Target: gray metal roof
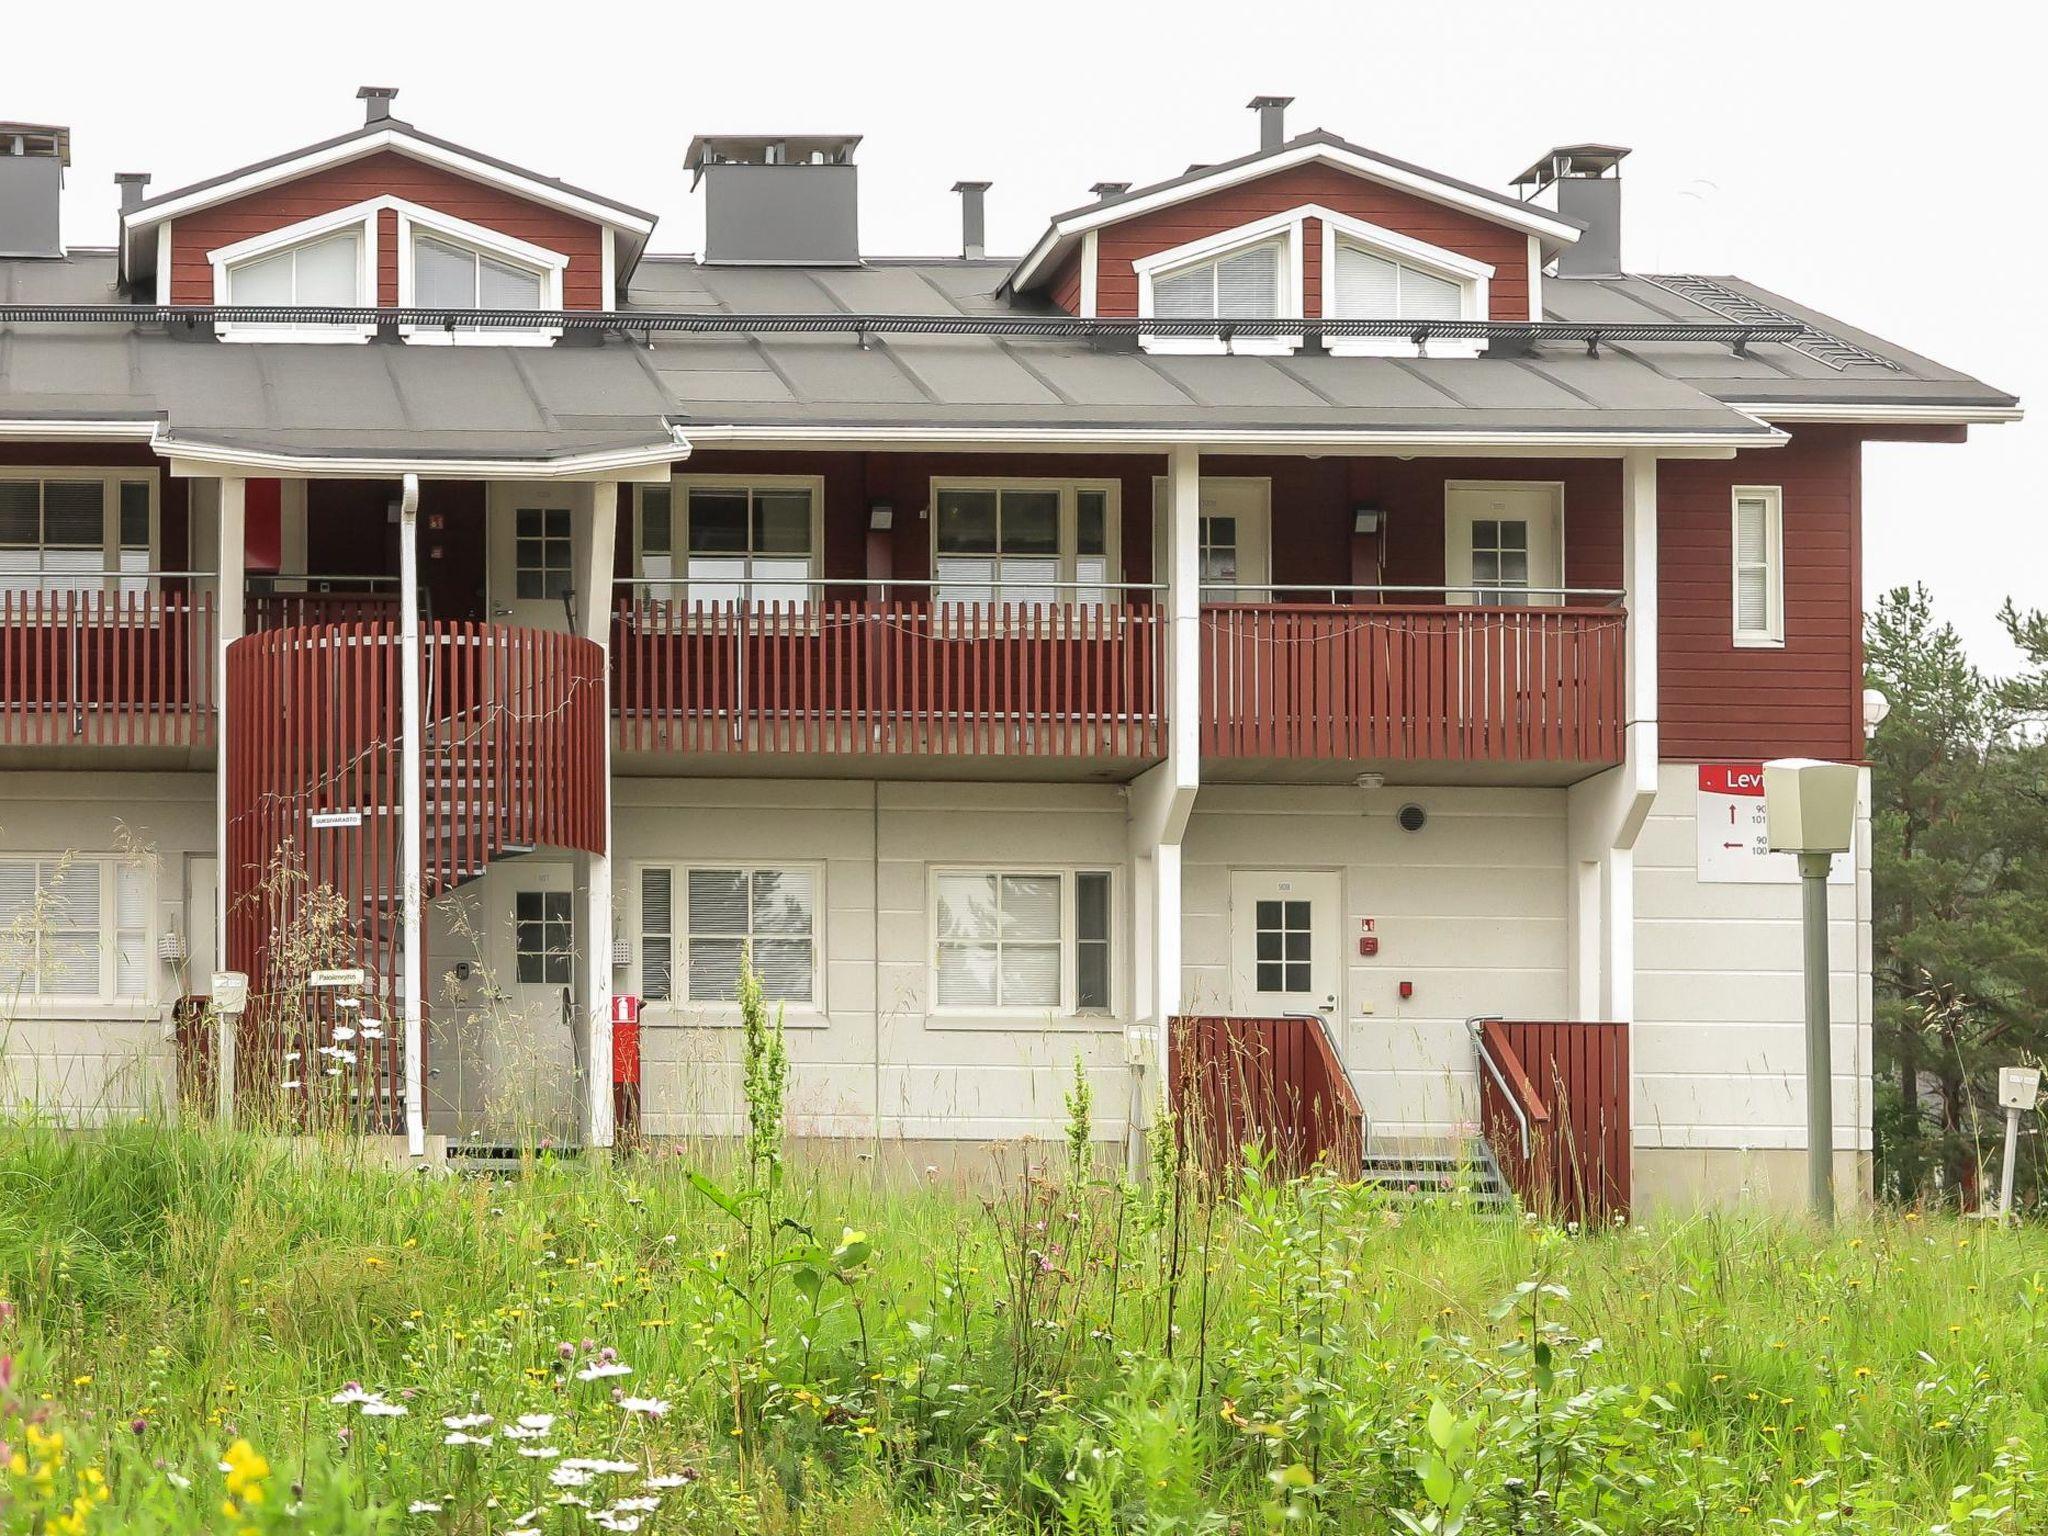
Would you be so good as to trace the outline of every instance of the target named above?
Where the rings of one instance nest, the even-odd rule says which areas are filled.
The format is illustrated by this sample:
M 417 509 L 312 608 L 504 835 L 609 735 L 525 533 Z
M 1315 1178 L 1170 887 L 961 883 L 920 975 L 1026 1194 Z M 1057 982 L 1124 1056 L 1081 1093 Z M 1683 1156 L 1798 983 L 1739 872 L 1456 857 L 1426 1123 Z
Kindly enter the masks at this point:
M 1153 434 L 1160 433 L 1567 436 L 1573 434 L 1706 434 L 1731 442 L 1770 440 L 1770 431 L 1731 404 L 1812 402 L 1999 409 L 2012 396 L 1732 277 L 1709 286 L 1795 316 L 1868 353 L 1870 361 L 1841 364 L 1779 342 L 1753 342 L 1742 356 L 1720 343 L 1605 343 L 1596 357 L 1573 345 L 1463 359 L 1334 357 L 1312 349 L 1289 356 L 1154 355 L 1087 337 L 770 334 L 678 335 L 539 348 L 227 344 L 166 334 L 160 325 L 11 324 L 0 328 L 0 417 L 155 419 L 174 437 L 339 457 L 396 454 L 537 459 L 662 444 L 671 419 L 687 433 L 914 432 Z M 950 259 L 871 263 L 858 269 L 711 267 L 683 258 L 647 257 L 635 272 L 632 307 L 711 314 L 1016 316 L 1020 309 L 998 291 L 1007 263 Z M 1547 280 L 1545 306 L 1553 318 L 1620 324 L 1722 319 L 1660 278 Z M 115 302 L 113 259 L 104 252 L 59 261 L 0 262 L 0 302 L 84 305 Z

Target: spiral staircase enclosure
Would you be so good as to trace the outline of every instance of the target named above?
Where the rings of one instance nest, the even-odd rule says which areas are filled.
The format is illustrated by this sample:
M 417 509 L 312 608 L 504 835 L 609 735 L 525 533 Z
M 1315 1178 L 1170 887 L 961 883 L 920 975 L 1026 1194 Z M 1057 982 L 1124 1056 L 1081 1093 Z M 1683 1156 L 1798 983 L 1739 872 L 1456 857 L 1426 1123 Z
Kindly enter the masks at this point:
M 249 1003 L 237 1036 L 237 1090 L 303 1122 L 313 1117 L 363 1130 L 396 1132 L 405 1121 L 402 978 L 404 898 L 400 627 L 386 620 L 290 627 L 244 636 L 226 649 L 226 963 L 249 976 Z M 421 902 L 433 900 L 480 878 L 494 861 L 542 846 L 601 854 L 605 846 L 605 656 L 600 644 L 569 634 L 457 621 L 421 625 L 422 782 L 415 786 L 422 824 Z

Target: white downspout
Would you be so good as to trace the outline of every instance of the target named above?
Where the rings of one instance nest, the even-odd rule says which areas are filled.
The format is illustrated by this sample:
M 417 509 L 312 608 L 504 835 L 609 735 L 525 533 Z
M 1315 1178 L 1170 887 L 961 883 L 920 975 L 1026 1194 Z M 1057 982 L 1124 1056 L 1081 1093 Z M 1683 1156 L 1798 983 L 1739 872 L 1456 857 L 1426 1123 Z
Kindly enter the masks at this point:
M 402 852 L 401 865 L 402 956 L 401 973 L 406 1131 L 409 1157 L 422 1158 L 425 1152 L 421 992 L 423 980 L 422 930 L 424 771 L 420 689 L 421 645 L 419 622 L 417 527 L 420 485 L 417 473 L 403 475 L 400 508 L 400 668 Z

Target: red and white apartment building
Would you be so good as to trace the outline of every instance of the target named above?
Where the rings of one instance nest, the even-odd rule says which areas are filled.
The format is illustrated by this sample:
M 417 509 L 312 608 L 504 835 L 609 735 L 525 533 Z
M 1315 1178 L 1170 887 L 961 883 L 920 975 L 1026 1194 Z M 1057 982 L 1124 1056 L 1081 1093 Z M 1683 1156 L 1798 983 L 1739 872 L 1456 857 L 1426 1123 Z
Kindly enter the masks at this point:
M 1490 1154 L 1526 1185 L 1550 1135 L 1581 1176 L 1641 1202 L 1796 1197 L 1805 1136 L 1797 891 L 1789 858 L 1761 848 L 1755 768 L 1770 756 L 1862 757 L 1860 496 L 1865 441 L 1948 442 L 2019 414 L 2013 397 L 1744 280 L 1625 269 L 1617 146 L 1563 146 L 1495 190 L 1284 123 L 1285 98 L 1259 98 L 1243 152 L 1146 186 L 1103 182 L 1013 259 L 983 251 L 983 182 L 962 181 L 959 256 L 875 256 L 860 246 L 854 136 L 700 136 L 686 159 L 707 223 L 701 254 L 658 254 L 652 214 L 419 129 L 366 87 L 363 122 L 340 135 L 162 192 L 122 175 L 114 245 L 65 246 L 56 224 L 68 129 L 0 124 L 0 1083 L 10 1105 L 82 1122 L 173 1105 L 181 1068 L 228 1101 L 254 1083 L 427 1148 L 613 1140 L 613 995 L 640 997 L 638 1129 L 651 1137 L 725 1133 L 738 1122 L 736 974 L 746 949 L 786 1018 L 799 1130 L 933 1161 L 970 1144 L 1057 1131 L 1077 1060 L 1093 1078 L 1098 1135 L 1136 1143 L 1180 1069 L 1248 1129 L 1362 1143 L 1375 1170 Z M 1868 837 L 1832 888 L 1837 1139 L 1845 1181 L 1862 1177 L 1871 1140 Z M 248 1009 L 218 1034 L 187 1004 L 221 970 L 249 976 Z

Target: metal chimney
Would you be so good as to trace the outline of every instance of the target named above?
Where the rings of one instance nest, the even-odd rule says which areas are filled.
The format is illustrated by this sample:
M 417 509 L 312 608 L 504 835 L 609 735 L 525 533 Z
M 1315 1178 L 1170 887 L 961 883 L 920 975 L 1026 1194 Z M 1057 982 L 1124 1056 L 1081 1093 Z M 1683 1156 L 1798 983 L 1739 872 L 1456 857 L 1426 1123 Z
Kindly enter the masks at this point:
M 695 184 L 702 183 L 705 201 L 705 262 L 775 265 L 859 265 L 856 150 L 859 135 L 698 135 L 685 156 Z
M 958 181 L 951 189 L 961 195 L 962 237 L 962 259 L 978 259 L 986 254 L 985 219 L 985 193 L 992 183 L 984 181 Z
M 1092 185 L 1090 190 L 1101 202 L 1111 202 L 1119 199 L 1129 192 L 1133 184 L 1127 181 L 1103 181 Z
M 68 127 L 0 122 L 0 257 L 60 258 L 64 255 L 59 224 L 59 208 L 64 168 L 71 163 Z
M 1295 98 L 1282 96 L 1261 95 L 1253 97 L 1247 108 L 1260 114 L 1260 153 L 1269 152 L 1280 148 L 1285 142 L 1285 111 Z
M 1556 273 L 1561 277 L 1597 277 L 1621 275 L 1621 184 L 1617 166 L 1631 151 L 1626 147 L 1591 144 L 1556 146 L 1512 181 L 1526 201 L 1552 191 L 1556 211 L 1587 226 L 1577 241 L 1559 251 Z
M 399 93 L 398 88 L 364 85 L 357 90 L 356 97 L 365 102 L 365 124 L 370 125 L 389 120 L 393 116 L 391 103 Z
M 120 189 L 120 209 L 124 214 L 133 211 L 143 200 L 152 178 L 149 173 L 135 172 L 120 172 L 112 178 Z

